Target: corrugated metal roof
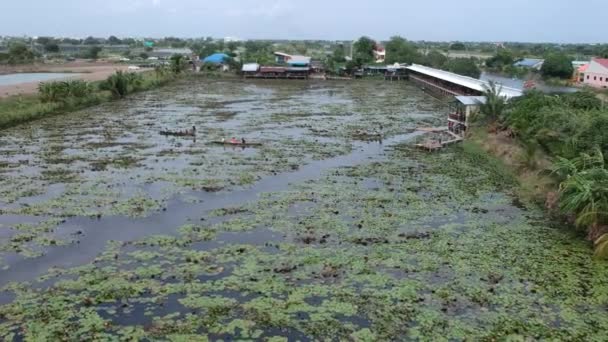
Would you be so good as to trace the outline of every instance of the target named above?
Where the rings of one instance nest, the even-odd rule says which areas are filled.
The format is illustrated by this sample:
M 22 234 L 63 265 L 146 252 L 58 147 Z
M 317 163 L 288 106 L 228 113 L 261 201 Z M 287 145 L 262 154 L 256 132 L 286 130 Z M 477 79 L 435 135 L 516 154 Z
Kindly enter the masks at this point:
M 485 104 L 486 100 L 487 100 L 485 96 L 455 96 L 456 99 L 461 103 L 468 106 L 472 105 L 476 105 Z
M 539 65 L 540 64 L 544 63 L 544 59 L 525 58 L 513 64 L 516 66 L 526 67 L 530 67 L 531 68 Z
M 230 58 L 229 56 L 223 53 L 215 53 L 203 59 L 203 63 L 211 63 L 218 64 L 222 63 Z
M 489 85 L 489 82 L 484 81 L 470 77 L 456 74 L 451 72 L 445 71 L 424 66 L 415 64 L 411 64 L 407 69 L 446 81 L 452 83 L 475 90 L 482 92 L 486 90 Z M 517 97 L 523 95 L 522 91 L 518 89 L 502 86 L 501 87 L 501 96 L 508 98 Z

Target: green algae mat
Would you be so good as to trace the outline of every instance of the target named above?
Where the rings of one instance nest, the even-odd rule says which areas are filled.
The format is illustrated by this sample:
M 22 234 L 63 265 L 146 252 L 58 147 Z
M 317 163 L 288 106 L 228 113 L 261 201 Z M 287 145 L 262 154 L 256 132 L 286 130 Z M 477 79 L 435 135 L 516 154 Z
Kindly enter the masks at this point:
M 9 341 L 208 341 L 225 340 L 299 341 L 316 340 L 378 341 L 547 340 L 604 341 L 608 330 L 608 269 L 605 262 L 592 260 L 590 246 L 577 234 L 545 217 L 540 209 L 520 203 L 510 192 L 517 183 L 497 165 L 458 146 L 431 155 L 411 149 L 413 142 L 424 137 L 413 131 L 418 126 L 441 126 L 448 108 L 407 83 L 359 82 L 346 83 L 273 81 L 269 82 L 214 81 L 189 81 L 81 112 L 44 120 L 1 132 L 0 151 L 0 338 Z M 206 142 L 234 136 L 264 144 L 254 148 L 211 146 Z M 197 126 L 197 139 L 160 137 L 158 131 L 184 129 Z M 360 130 L 383 130 L 385 141 L 358 141 L 355 134 Z

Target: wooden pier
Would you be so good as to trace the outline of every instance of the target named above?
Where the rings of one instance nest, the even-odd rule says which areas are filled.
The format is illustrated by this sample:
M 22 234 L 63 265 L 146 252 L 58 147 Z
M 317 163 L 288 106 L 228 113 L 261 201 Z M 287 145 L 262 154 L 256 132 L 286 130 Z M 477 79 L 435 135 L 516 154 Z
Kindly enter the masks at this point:
M 430 152 L 438 151 L 447 146 L 463 141 L 463 137 L 460 136 L 451 132 L 445 127 L 420 127 L 416 130 L 429 133 L 443 133 L 448 135 L 452 138 L 447 140 L 439 139 L 428 139 L 421 143 L 415 144 L 416 147 L 424 150 Z

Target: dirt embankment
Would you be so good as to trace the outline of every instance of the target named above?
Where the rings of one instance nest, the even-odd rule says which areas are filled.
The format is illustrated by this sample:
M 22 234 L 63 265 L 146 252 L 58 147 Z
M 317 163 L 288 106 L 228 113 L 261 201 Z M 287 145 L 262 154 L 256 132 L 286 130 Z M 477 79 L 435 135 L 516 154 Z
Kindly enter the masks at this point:
M 76 61 L 62 64 L 40 64 L 9 66 L 0 66 L 0 75 L 16 73 L 49 72 L 54 73 L 71 73 L 78 74 L 68 78 L 75 78 L 90 81 L 99 81 L 105 79 L 117 70 L 126 70 L 128 66 L 123 64 L 115 64 L 101 61 L 99 62 Z M 39 82 L 24 83 L 11 85 L 0 86 L 0 98 L 18 95 L 28 95 L 36 93 L 38 88 Z
M 516 138 L 511 137 L 506 131 L 496 132 L 488 132 L 482 129 L 477 129 L 467 138 L 467 142 L 475 144 L 488 153 L 500 159 L 513 173 L 519 181 L 520 187 L 517 192 L 523 199 L 546 205 L 551 209 L 551 198 L 554 197 L 557 186 L 550 176 L 548 171 L 551 167 L 551 162 L 548 157 L 538 150 L 528 150 L 518 142 Z

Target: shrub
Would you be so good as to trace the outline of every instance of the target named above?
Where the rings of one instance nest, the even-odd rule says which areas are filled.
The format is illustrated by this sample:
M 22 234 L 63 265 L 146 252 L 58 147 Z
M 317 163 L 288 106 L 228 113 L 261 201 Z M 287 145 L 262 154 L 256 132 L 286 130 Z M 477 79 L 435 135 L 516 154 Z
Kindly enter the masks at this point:
M 100 84 L 100 89 L 110 91 L 114 97 L 121 98 L 127 95 L 129 91 L 129 80 L 128 73 L 121 71 L 117 71 L 116 73 L 109 76 L 106 80 Z

